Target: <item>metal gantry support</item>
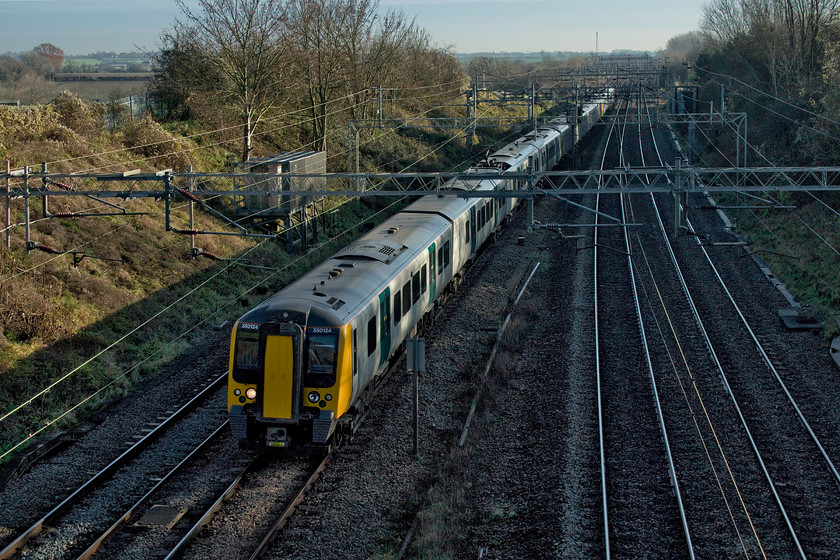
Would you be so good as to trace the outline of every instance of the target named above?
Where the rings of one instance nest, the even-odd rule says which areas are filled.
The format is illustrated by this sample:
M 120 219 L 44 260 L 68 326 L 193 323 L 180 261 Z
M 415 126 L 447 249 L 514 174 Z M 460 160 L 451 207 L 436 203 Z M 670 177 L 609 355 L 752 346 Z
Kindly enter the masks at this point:
M 454 173 L 357 173 L 289 174 L 289 178 L 295 177 L 325 179 L 326 188 L 298 192 L 317 197 L 335 196 L 356 198 L 382 196 L 416 197 L 433 195 L 441 197 L 472 198 L 515 198 L 527 200 L 529 219 L 533 225 L 533 200 L 539 196 L 568 196 L 597 193 L 670 193 L 675 197 L 676 228 L 684 227 L 687 194 L 725 192 L 754 193 L 787 191 L 840 192 L 840 167 L 701 168 L 686 166 L 679 159 L 672 168 L 626 168 L 592 171 L 506 172 L 490 169 L 486 172 Z M 27 252 L 36 247 L 32 239 L 31 198 L 64 197 L 93 197 L 99 200 L 145 198 L 165 200 L 165 230 L 189 235 L 205 234 L 275 238 L 279 235 L 249 233 L 245 228 L 208 206 L 200 197 L 249 196 L 266 196 L 269 192 L 255 188 L 232 190 L 195 188 L 215 180 L 230 180 L 246 175 L 239 173 L 139 173 L 128 176 L 121 174 L 78 174 L 35 172 L 29 167 L 18 170 L 8 170 L 0 175 L 7 185 L 0 192 L 6 203 L 7 247 L 10 243 L 11 200 L 23 198 L 25 245 Z M 172 200 L 180 196 L 217 215 L 238 231 L 234 232 L 196 231 L 192 209 L 189 230 L 177 230 L 171 222 Z M 94 190 L 55 188 L 63 181 L 100 182 L 105 188 Z M 497 181 L 497 189 L 476 191 L 457 188 L 465 181 L 474 182 L 483 180 Z M 42 188 L 32 189 L 32 181 L 40 181 Z M 131 182 L 130 188 L 112 188 L 127 182 Z M 139 190 L 138 185 L 148 184 L 150 188 Z M 283 191 L 290 196 L 299 191 Z M 258 180 L 264 174 L 252 174 Z M 379 188 L 367 188 L 368 183 Z
M 331 196 L 424 196 L 433 192 L 438 195 L 465 198 L 523 198 L 523 191 L 512 189 L 516 181 L 545 181 L 546 186 L 533 192 L 552 191 L 563 194 L 583 194 L 599 192 L 672 192 L 675 173 L 674 166 L 636 168 L 626 167 L 604 170 L 547 171 L 537 172 L 503 172 L 490 168 L 485 172 L 304 173 L 283 174 L 287 178 L 324 179 L 340 186 L 335 188 L 284 191 L 284 195 Z M 0 173 L 0 179 L 22 178 L 24 187 L 0 191 L 0 197 L 12 199 L 28 195 L 32 197 L 91 197 L 130 199 L 139 198 L 171 199 L 189 192 L 189 181 L 208 182 L 213 180 L 249 177 L 241 173 L 140 173 L 127 177 L 111 174 L 96 174 L 40 173 L 28 168 L 23 172 Z M 799 167 L 748 167 L 706 168 L 681 166 L 680 173 L 697 180 L 688 182 L 687 192 L 704 192 L 825 191 L 840 191 L 840 167 L 831 166 Z M 62 179 L 93 180 L 103 184 L 130 181 L 134 183 L 163 183 L 163 188 L 138 189 L 134 188 L 85 190 L 46 189 L 30 190 L 28 181 L 46 179 L 48 184 Z M 457 182 L 491 180 L 508 182 L 509 187 L 492 191 L 474 191 L 456 187 L 447 189 L 443 188 L 450 179 Z M 270 191 L 251 188 L 234 190 L 205 188 L 192 191 L 196 197 L 237 196 L 267 196 Z M 400 185 L 401 181 L 412 186 L 410 190 L 404 188 L 371 190 L 346 189 L 347 185 L 361 183 Z M 264 174 L 254 173 L 254 180 L 264 178 Z M 177 182 L 185 182 L 185 188 L 176 187 Z

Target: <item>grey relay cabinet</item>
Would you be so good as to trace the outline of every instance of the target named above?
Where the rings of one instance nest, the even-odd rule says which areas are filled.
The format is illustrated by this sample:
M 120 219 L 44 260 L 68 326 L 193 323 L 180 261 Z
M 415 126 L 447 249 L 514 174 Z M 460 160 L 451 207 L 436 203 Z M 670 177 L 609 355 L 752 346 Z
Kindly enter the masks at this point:
M 285 177 L 286 174 L 299 174 L 326 173 L 326 151 L 302 151 L 300 152 L 287 152 L 266 158 L 234 163 L 234 172 L 253 174 L 265 174 L 265 178 L 257 178 L 252 175 L 235 180 L 235 189 L 265 190 L 267 194 L 263 196 L 243 196 L 235 198 L 236 216 L 257 223 L 263 223 L 280 220 L 299 211 L 316 202 L 314 196 L 282 194 L 289 191 L 325 190 L 326 178 L 292 177 Z

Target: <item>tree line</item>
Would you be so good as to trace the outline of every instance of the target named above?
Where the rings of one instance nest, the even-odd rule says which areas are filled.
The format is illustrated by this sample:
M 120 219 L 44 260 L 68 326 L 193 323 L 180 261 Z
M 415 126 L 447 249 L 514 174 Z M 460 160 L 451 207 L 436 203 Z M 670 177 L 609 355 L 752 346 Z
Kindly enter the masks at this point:
M 327 149 L 331 130 L 348 119 L 367 119 L 375 115 L 380 88 L 387 91 L 390 101 L 408 109 L 416 105 L 419 98 L 435 98 L 464 87 L 466 82 L 462 69 L 448 50 L 434 45 L 428 33 L 400 11 L 381 11 L 377 0 L 199 0 L 195 2 L 176 0 L 182 16 L 163 34 L 150 89 L 163 103 L 170 119 L 206 118 L 239 122 L 242 161 L 250 159 L 254 137 L 267 120 L 301 110 L 307 117 L 306 133 L 313 149 Z
M 61 70 L 64 60 L 64 54 L 63 50 L 50 43 L 43 43 L 29 51 L 22 53 L 17 58 L 7 54 L 0 56 L 0 82 L 16 82 L 29 75 L 46 78 Z
M 836 140 L 840 135 L 836 122 L 840 114 L 840 0 L 711 0 L 703 6 L 700 30 L 672 38 L 665 51 L 671 57 L 671 66 L 680 81 L 687 82 L 692 74 L 694 82 L 700 86 L 703 100 L 719 108 L 721 94 L 728 110 L 747 114 L 750 125 L 750 143 L 759 146 L 768 159 L 778 164 L 836 164 L 840 149 Z M 755 153 L 750 156 L 758 164 L 768 164 Z

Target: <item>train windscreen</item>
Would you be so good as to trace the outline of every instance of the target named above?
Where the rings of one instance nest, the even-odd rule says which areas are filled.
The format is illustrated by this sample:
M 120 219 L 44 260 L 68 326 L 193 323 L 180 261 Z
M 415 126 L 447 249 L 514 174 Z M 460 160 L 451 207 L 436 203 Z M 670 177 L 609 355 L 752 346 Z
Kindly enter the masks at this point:
M 234 356 L 234 365 L 233 376 L 236 381 L 242 383 L 256 383 L 259 378 L 260 366 L 259 343 L 259 333 L 255 330 L 248 330 L 240 327 L 237 332 Z
M 313 333 L 307 335 L 307 356 L 306 373 L 304 381 L 304 385 L 308 387 L 332 387 L 335 383 L 336 361 L 338 338 L 336 334 Z

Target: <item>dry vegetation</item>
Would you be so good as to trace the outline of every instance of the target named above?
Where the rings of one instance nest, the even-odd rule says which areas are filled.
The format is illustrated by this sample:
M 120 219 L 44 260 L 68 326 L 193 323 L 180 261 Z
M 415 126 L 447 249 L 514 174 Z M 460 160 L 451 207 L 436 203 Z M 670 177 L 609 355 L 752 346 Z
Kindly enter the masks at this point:
M 74 266 L 72 255 L 38 251 L 25 254 L 23 227 L 12 229 L 12 248 L 0 250 L 0 401 L 4 413 L 66 374 L 72 373 L 69 379 L 4 422 L 1 449 L 40 428 L 94 392 L 107 387 L 81 411 L 89 410 L 124 392 L 131 384 L 192 345 L 211 324 L 234 318 L 241 312 L 240 299 L 254 304 L 256 289 L 264 294 L 287 281 L 296 270 L 275 273 L 235 267 L 225 270 L 224 264 L 205 259 L 190 260 L 188 238 L 164 232 L 163 205 L 150 200 L 115 201 L 127 211 L 144 215 L 44 219 L 39 198 L 32 199 L 32 239 L 43 247 L 89 256 Z M 188 165 L 209 166 L 228 158 L 220 148 L 194 153 L 192 142 L 173 135 L 151 120 L 127 123 L 114 132 L 104 130 L 105 106 L 63 93 L 47 106 L 0 109 L 0 160 L 10 159 L 12 168 L 47 160 L 50 171 L 121 171 L 140 167 L 186 169 Z M 257 246 L 251 239 L 206 236 L 197 241 L 203 249 L 227 259 L 247 252 L 246 263 L 281 268 L 294 260 L 273 243 Z M 110 212 L 114 209 L 89 198 L 50 197 L 50 212 Z M 199 212 L 196 228 L 223 230 L 224 226 Z M 23 200 L 12 202 L 12 224 L 24 221 Z M 185 203 L 174 204 L 173 220 L 186 225 Z M 79 366 L 117 341 L 115 347 L 84 367 Z M 167 311 L 167 307 L 189 292 L 193 294 Z M 58 424 L 63 427 L 77 418 L 74 413 Z M 178 340 L 196 324 L 201 328 Z M 144 328 L 131 332 L 148 320 Z
M 72 255 L 36 251 L 25 253 L 23 227 L 12 229 L 12 249 L 0 248 L 0 414 L 4 414 L 65 375 L 69 379 L 2 422 L 4 436 L 0 442 L 0 452 L 36 430 L 62 428 L 84 418 L 89 412 L 128 392 L 133 385 L 187 349 L 198 347 L 213 325 L 233 319 L 306 269 L 322 260 L 350 237 L 343 237 L 304 257 L 287 254 L 280 245 L 233 237 L 203 236 L 196 241 L 200 247 L 225 259 L 244 255 L 245 263 L 278 268 L 279 273 L 231 266 L 205 259 L 189 259 L 188 238 L 164 231 L 163 203 L 147 200 L 115 201 L 127 211 L 144 215 L 44 219 L 40 199 L 32 199 L 33 240 L 43 247 L 89 255 L 74 267 Z M 0 160 L 9 159 L 13 168 L 46 161 L 50 172 L 92 171 L 109 173 L 138 168 L 184 170 L 191 165 L 200 170 L 226 170 L 237 156 L 209 136 L 190 139 L 183 136 L 201 130 L 194 123 L 184 122 L 163 126 L 149 119 L 125 122 L 112 131 L 105 128 L 106 105 L 85 102 L 65 91 L 48 105 L 20 108 L 0 107 Z M 420 169 L 451 169 L 467 161 L 464 140 L 426 132 L 406 136 L 377 130 L 362 138 L 363 167 L 399 170 L 431 153 Z M 327 234 L 354 230 L 358 223 L 391 202 L 374 198 L 369 204 L 345 205 Z M 50 212 L 107 212 L 113 210 L 98 201 L 77 197 L 50 197 Z M 258 136 L 255 150 L 267 154 L 277 150 L 278 144 L 294 145 L 294 140 L 276 135 Z M 473 153 L 483 150 L 511 131 L 484 131 Z M 225 226 L 207 214 L 198 213 L 196 228 L 225 231 Z M 173 222 L 184 228 L 188 220 L 184 201 L 173 203 Z M 12 222 L 20 224 L 24 219 L 22 199 L 12 202 Z M 92 394 L 96 397 L 52 426 L 51 422 Z M 487 115 L 521 115 L 523 108 L 505 110 L 494 107 Z M 435 151 L 429 145 L 444 145 Z

